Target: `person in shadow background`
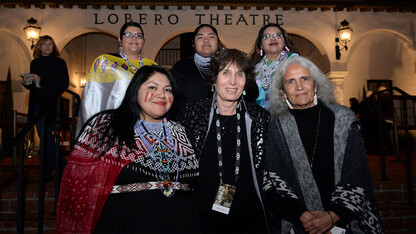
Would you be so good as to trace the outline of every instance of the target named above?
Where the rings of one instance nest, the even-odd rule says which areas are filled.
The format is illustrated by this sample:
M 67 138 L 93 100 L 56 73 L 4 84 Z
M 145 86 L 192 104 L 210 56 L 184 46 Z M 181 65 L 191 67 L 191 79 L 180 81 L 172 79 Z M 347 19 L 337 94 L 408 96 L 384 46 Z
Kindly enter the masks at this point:
M 38 134 L 43 128 L 45 136 L 45 175 L 48 180 L 52 178 L 52 165 L 56 160 L 56 145 L 53 132 L 55 127 L 57 105 L 50 106 L 52 100 L 53 101 L 67 89 L 69 85 L 69 78 L 66 63 L 63 59 L 59 58 L 59 52 L 52 37 L 47 35 L 40 37 L 34 49 L 33 55 L 34 59 L 30 63 L 30 74 L 24 74 L 22 78 L 22 84 L 26 89 L 30 90 L 29 99 L 28 122 L 32 121 L 39 114 L 43 111 L 48 110 L 45 116 L 45 124 L 43 127 L 39 121 L 36 123 L 36 127 Z M 62 157 L 60 165 L 62 170 L 65 166 L 67 161 Z M 63 106 L 61 102 L 61 110 Z

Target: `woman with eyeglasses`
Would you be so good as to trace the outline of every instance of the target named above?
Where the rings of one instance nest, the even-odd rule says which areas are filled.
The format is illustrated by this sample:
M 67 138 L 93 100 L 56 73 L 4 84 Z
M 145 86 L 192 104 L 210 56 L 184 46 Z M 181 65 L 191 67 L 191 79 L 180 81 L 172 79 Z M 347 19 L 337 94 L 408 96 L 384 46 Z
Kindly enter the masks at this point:
M 288 37 L 285 30 L 279 25 L 274 23 L 270 23 L 262 27 L 259 31 L 256 41 L 250 54 L 250 58 L 256 65 L 256 81 L 258 88 L 259 94 L 256 100 L 256 103 L 268 110 L 270 109 L 269 94 L 271 85 L 272 85 L 274 73 L 281 62 L 287 58 L 297 56 L 297 53 L 290 52 Z
M 157 64 L 153 61 L 142 57 L 142 52 L 145 41 L 143 29 L 139 23 L 133 21 L 124 24 L 120 30 L 119 43 L 120 41 L 119 53 L 112 53 L 101 55 L 96 58 L 87 75 L 85 87 L 82 94 L 81 105 L 77 127 L 77 135 L 79 134 L 84 123 L 93 115 L 103 110 L 112 109 L 116 108 L 120 105 L 130 81 L 139 68 L 148 65 Z

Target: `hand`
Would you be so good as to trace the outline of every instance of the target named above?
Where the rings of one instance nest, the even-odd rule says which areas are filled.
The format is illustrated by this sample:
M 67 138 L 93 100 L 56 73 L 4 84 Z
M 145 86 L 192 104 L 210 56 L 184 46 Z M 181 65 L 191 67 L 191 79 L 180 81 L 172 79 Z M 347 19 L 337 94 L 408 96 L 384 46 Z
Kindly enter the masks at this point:
M 26 85 L 30 85 L 31 84 L 33 79 L 32 74 L 24 76 L 22 74 L 22 84 Z
M 32 76 L 30 77 L 32 77 L 34 82 L 40 82 L 41 78 L 36 74 L 32 74 Z
M 311 212 L 309 211 L 305 211 L 300 217 L 300 220 L 302 224 L 303 225 L 316 216 Z
M 302 222 L 303 227 L 307 233 L 319 233 L 319 234 L 323 233 L 327 233 L 333 226 L 333 220 L 335 224 L 339 219 L 339 218 L 335 213 L 331 212 L 332 218 L 331 220 L 331 216 L 328 213 L 327 211 L 310 211 L 310 212 L 313 216 L 313 218 L 309 219 L 306 223 Z

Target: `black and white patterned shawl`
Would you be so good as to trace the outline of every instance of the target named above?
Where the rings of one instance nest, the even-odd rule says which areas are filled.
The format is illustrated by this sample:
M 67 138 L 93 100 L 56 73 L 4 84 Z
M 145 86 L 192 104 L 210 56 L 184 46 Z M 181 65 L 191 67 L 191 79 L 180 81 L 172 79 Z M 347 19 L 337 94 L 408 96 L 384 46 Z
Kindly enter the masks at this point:
M 331 203 L 349 210 L 358 218 L 347 224 L 347 229 L 353 233 L 383 233 L 383 229 L 375 202 L 369 168 L 359 129 L 359 125 L 354 113 L 350 111 L 348 107 L 337 105 L 326 106 L 335 114 L 334 133 L 334 169 L 335 187 L 332 193 Z M 317 185 L 314 179 L 298 130 L 295 119 L 292 114 L 286 114 L 270 122 L 267 142 L 263 189 L 265 193 L 275 194 L 272 199 L 280 199 L 275 196 L 287 199 L 298 199 L 305 205 L 308 210 L 324 210 Z M 282 218 L 278 233 L 288 233 L 294 225 Z

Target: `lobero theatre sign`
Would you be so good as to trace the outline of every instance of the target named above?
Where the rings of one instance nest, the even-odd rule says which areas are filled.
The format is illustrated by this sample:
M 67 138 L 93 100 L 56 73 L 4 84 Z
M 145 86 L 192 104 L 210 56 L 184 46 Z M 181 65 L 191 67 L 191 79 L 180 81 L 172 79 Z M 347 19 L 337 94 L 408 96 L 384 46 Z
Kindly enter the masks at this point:
M 181 16 L 177 14 L 140 13 L 136 14 L 125 13 L 123 14 L 118 14 L 114 13 L 108 14 L 93 13 L 94 19 L 94 24 L 102 25 L 105 24 L 112 24 L 123 23 L 133 21 L 137 22 L 142 25 L 175 25 L 186 20 L 187 22 L 192 21 L 196 24 L 226 25 L 265 25 L 269 23 L 276 23 L 283 26 L 283 14 L 254 14 L 250 13 L 244 14 L 234 14 L 230 13 L 218 14 L 207 14 L 201 13 L 193 14 L 192 17 L 187 16 L 181 18 Z

